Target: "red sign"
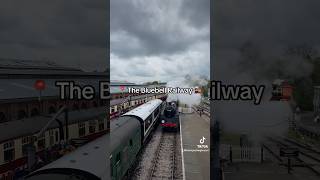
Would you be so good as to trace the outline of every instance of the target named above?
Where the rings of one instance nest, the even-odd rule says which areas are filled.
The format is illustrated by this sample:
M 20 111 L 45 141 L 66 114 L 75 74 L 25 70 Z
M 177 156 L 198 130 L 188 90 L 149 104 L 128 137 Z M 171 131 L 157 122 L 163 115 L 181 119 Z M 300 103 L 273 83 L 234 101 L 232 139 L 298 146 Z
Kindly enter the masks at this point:
M 34 83 L 34 87 L 35 89 L 40 91 L 45 89 L 46 85 L 44 80 L 38 80 Z
M 125 87 L 126 86 L 121 85 L 120 88 L 121 91 L 124 91 Z

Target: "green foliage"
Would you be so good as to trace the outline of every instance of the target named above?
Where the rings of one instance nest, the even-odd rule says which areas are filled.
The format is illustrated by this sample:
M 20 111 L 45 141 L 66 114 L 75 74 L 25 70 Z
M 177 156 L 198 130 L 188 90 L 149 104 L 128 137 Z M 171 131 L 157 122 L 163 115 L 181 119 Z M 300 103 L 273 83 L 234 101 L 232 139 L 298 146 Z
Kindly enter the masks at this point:
M 294 88 L 293 95 L 294 99 L 299 107 L 303 110 L 305 110 L 309 111 L 313 110 L 313 84 L 311 79 L 309 78 L 303 78 L 295 80 L 294 84 Z
M 311 76 L 313 81 L 313 83 L 315 86 L 318 85 L 316 86 L 320 85 L 320 58 L 318 58 L 314 60 L 313 63 L 313 72 Z
M 202 86 L 201 88 L 203 92 L 203 96 L 206 97 L 208 97 L 208 87 L 206 86 Z

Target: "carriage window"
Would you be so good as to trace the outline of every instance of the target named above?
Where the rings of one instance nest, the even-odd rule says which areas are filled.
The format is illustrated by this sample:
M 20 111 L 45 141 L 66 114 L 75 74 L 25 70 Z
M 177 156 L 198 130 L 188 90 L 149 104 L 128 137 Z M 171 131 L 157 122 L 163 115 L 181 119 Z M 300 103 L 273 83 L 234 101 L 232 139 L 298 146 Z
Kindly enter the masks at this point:
M 131 138 L 129 142 L 130 146 L 134 145 L 133 144 L 133 142 Z
M 50 115 L 51 114 L 56 113 L 56 109 L 52 106 L 51 106 L 48 111 Z
M 33 117 L 39 115 L 39 110 L 36 108 L 35 108 L 31 110 L 30 116 Z
M 93 120 L 89 122 L 89 133 L 95 133 L 96 125 L 96 124 L 95 120 Z
M 37 143 L 39 151 L 40 150 L 45 148 L 45 137 L 43 134 L 42 136 L 38 138 L 38 142 Z
M 20 110 L 19 112 L 18 110 L 18 114 L 17 119 L 19 120 L 20 119 L 27 118 L 27 115 L 25 111 L 24 110 Z
M 99 119 L 98 121 L 98 125 L 99 131 L 105 130 L 104 129 L 104 119 Z
M 155 112 L 155 116 L 159 116 L 158 115 L 160 111 L 160 108 L 158 107 Z
M 6 122 L 7 120 L 6 115 L 2 112 L 0 112 L 0 122 Z
M 14 142 L 15 141 L 11 141 L 3 144 L 4 161 L 6 162 L 14 160 L 15 156 L 14 158 L 15 155 Z
M 115 112 L 115 108 L 113 107 L 111 107 L 111 109 L 110 113 L 111 113 Z
M 79 123 L 78 127 L 79 129 L 79 136 L 81 137 L 85 135 L 86 134 L 85 123 Z
M 27 154 L 27 148 L 29 144 L 31 141 L 31 140 L 30 136 L 25 136 L 27 137 L 23 137 L 22 140 L 22 152 L 23 156 L 26 156 Z
M 145 121 L 145 131 L 147 131 L 147 130 L 151 124 L 152 122 L 152 113 Z
M 119 152 L 116 156 L 116 163 L 120 162 L 121 158 L 121 152 Z
M 55 141 L 58 142 L 59 140 L 59 136 L 58 131 L 55 131 Z
M 55 143 L 54 139 L 55 139 L 54 135 L 54 131 L 53 130 L 49 130 L 49 137 L 50 135 L 49 142 L 50 146 L 51 146 Z

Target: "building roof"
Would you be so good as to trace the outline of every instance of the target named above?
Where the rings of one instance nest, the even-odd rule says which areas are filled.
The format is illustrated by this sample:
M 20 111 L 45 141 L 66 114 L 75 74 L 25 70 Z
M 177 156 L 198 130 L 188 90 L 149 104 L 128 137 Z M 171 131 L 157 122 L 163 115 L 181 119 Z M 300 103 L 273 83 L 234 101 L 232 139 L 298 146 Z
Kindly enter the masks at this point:
M 108 72 L 86 72 L 80 69 L 62 66 L 52 62 L 43 60 L 30 60 L 12 59 L 8 59 L 0 58 L 0 103 L 9 101 L 20 99 L 39 98 L 39 91 L 35 90 L 34 83 L 38 80 L 44 80 L 46 85 L 46 89 L 41 92 L 42 97 L 59 97 L 59 88 L 55 86 L 55 81 L 73 81 L 77 84 L 84 85 L 89 85 L 94 86 L 98 94 L 99 81 L 105 81 L 109 82 L 108 76 Z
M 6 59 L 0 58 L 0 79 L 13 79 L 17 78 L 24 79 L 28 78 L 32 79 L 41 78 L 47 79 L 58 78 L 63 79 L 68 78 L 72 79 L 83 78 L 108 78 L 110 72 L 86 72 L 80 69 L 62 66 L 52 62 L 43 60 L 30 60 L 10 59 Z
M 4 58 L 0 58 L 0 67 L 5 67 L 18 69 L 19 68 L 30 68 L 49 69 L 59 69 L 79 71 L 78 69 L 69 67 L 65 67 L 58 64 L 54 62 L 46 60 L 30 60 L 22 59 Z
M 110 83 L 111 86 L 115 86 L 126 85 L 130 85 L 132 86 L 139 85 L 134 83 L 123 81 L 116 81 L 112 80 Z
M 7 121 L 9 122 L 0 123 L 0 142 L 2 142 L 11 139 L 18 138 L 24 136 L 33 135 L 37 133 L 51 120 L 51 116 L 35 116 L 37 117 L 26 118 L 21 120 Z M 93 108 L 85 110 L 74 111 L 70 111 L 69 114 L 69 124 L 73 124 L 78 122 L 82 122 L 99 118 L 102 119 L 102 118 L 106 118 L 107 114 L 107 110 L 106 107 L 100 107 L 98 108 Z M 56 128 L 58 127 L 58 124 L 55 120 L 49 127 L 49 129 Z M 62 114 L 57 118 L 60 120 L 65 124 L 65 119 L 63 114 Z
M 157 99 L 153 99 L 155 100 L 151 100 L 130 111 L 126 113 L 123 115 L 121 116 L 135 116 L 140 118 L 144 121 L 155 109 L 161 105 L 162 101 L 163 100 Z
M 36 79 L 0 79 L 0 85 L 1 83 L 0 92 L 0 102 L 12 99 L 34 98 L 38 98 L 40 94 L 40 92 L 34 88 L 34 84 L 36 81 Z M 44 79 L 46 86 L 45 90 L 41 90 L 41 96 L 44 97 L 58 97 L 60 92 L 60 91 L 59 87 L 55 86 L 55 82 L 61 80 L 59 79 Z M 85 79 L 69 79 L 70 81 L 74 81 L 76 85 L 77 84 L 81 86 L 86 85 L 90 85 L 94 87 L 96 90 L 98 94 L 99 90 L 99 80 Z M 66 81 L 66 79 L 64 79 L 60 81 Z

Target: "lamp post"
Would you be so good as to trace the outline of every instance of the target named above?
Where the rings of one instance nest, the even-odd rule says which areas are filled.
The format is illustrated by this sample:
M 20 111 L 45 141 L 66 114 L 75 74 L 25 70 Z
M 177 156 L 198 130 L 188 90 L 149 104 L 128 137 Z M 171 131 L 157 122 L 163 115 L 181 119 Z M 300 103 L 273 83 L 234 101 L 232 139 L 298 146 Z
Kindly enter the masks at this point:
M 28 169 L 30 172 L 33 168 L 36 162 L 36 151 L 35 144 L 39 137 L 43 136 L 45 132 L 53 121 L 57 121 L 59 124 L 60 136 L 63 135 L 63 125 L 61 121 L 57 119 L 59 115 L 63 113 L 63 112 L 67 114 L 65 114 L 66 125 L 68 126 L 68 114 L 67 116 L 68 111 L 66 106 L 63 106 L 63 107 L 59 109 L 57 113 L 53 115 L 49 121 L 47 123 L 36 135 L 32 136 L 28 147 L 27 148 L 27 153 L 28 158 L 27 159 L 28 165 Z M 68 134 L 68 132 L 66 129 L 66 133 Z
M 39 101 L 41 101 L 41 98 L 42 92 L 46 87 L 45 81 L 43 80 L 36 80 L 34 84 L 34 88 L 39 91 Z
M 43 112 L 43 107 L 41 101 L 42 91 L 45 90 L 46 86 L 45 81 L 43 80 L 36 80 L 34 84 L 34 88 L 39 91 L 39 95 L 38 99 L 40 108 L 40 112 Z

